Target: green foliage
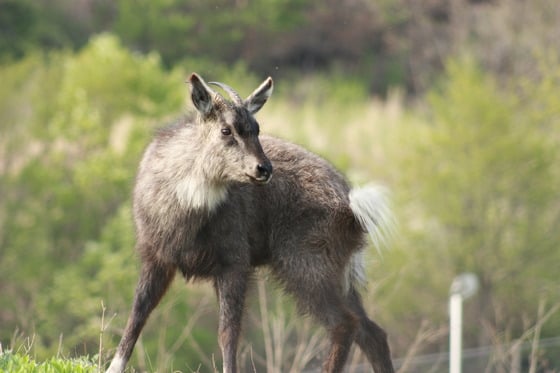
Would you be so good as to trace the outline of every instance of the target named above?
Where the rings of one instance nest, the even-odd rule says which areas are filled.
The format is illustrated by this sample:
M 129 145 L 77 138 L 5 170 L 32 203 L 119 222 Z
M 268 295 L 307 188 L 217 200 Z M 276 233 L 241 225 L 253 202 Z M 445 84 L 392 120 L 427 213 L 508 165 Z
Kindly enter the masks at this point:
M 4 52 L 0 56 L 0 62 L 14 58 L 20 58 L 26 53 L 29 46 L 29 39 L 32 37 L 34 24 L 38 15 L 32 4 L 24 1 L 5 1 L 0 4 L 0 22 L 3 31 L 0 37 L 0 50 Z
M 11 373 L 94 373 L 98 371 L 97 366 L 91 360 L 86 358 L 70 359 L 53 358 L 41 363 L 36 362 L 26 354 L 8 352 L 0 353 L 0 372 Z
M 6 83 L 0 90 L 0 97 L 6 97 L 0 128 L 4 136 L 2 150 L 5 154 L 0 175 L 4 198 L 0 203 L 1 283 L 6 284 L 0 298 L 3 307 L 0 318 L 13 326 L 11 331 L 3 328 L 1 339 L 6 342 L 17 325 L 24 334 L 36 333 L 41 341 L 36 347 L 38 351 L 54 342 L 60 333 L 71 335 L 67 343 L 82 344 L 77 340 L 86 332 L 76 333 L 72 328 L 93 315 L 99 315 L 101 290 L 117 291 L 110 287 L 104 289 L 104 270 L 112 267 L 100 260 L 135 262 L 132 252 L 132 229 L 122 230 L 119 235 L 106 233 L 113 224 L 119 229 L 124 228 L 119 222 L 126 214 L 135 169 L 142 150 L 155 124 L 179 113 L 184 97 L 183 78 L 179 70 L 169 73 L 162 70 L 157 55 L 142 57 L 126 51 L 113 36 L 100 35 L 78 54 L 54 54 L 45 59 L 33 56 L 0 70 L 1 80 Z M 119 251 L 122 258 L 113 259 L 110 252 L 118 244 L 128 244 L 127 251 Z M 118 237 L 112 246 L 94 245 L 101 235 L 108 240 Z M 134 268 L 127 272 L 129 283 L 118 291 L 129 290 L 133 287 Z M 60 323 L 51 322 L 51 314 L 64 313 Z M 78 281 L 85 274 L 91 275 L 90 282 Z M 51 327 L 62 326 L 57 330 Z
M 247 37 L 254 33 L 267 34 L 272 31 L 279 32 L 301 24 L 301 19 L 297 11 L 305 3 L 300 0 L 278 1 L 273 2 L 257 1 L 250 4 L 218 0 L 208 2 L 196 1 L 187 3 L 178 0 L 154 1 L 121 0 L 117 3 L 116 16 L 113 30 L 129 44 L 144 51 L 158 50 L 167 63 L 176 62 L 192 56 L 199 56 L 223 63 L 233 63 L 241 58 L 240 51 L 244 50 Z
M 447 64 L 445 77 L 429 96 L 429 124 L 405 130 L 405 154 L 394 154 L 400 165 L 404 225 L 401 246 L 394 255 L 388 255 L 388 264 L 395 269 L 395 275 L 383 291 L 392 294 L 394 283 L 401 284 L 394 300 L 395 318 L 414 316 L 416 320 L 426 319 L 446 321 L 445 302 L 453 276 L 466 271 L 477 273 L 481 282 L 481 290 L 468 309 L 467 316 L 474 326 L 482 324 L 484 328 L 473 327 L 469 332 L 469 343 L 489 343 L 504 331 L 512 338 L 520 336 L 527 326 L 536 322 L 538 304 L 541 299 L 554 299 L 558 286 L 555 269 L 560 261 L 558 236 L 554 234 L 560 214 L 558 200 L 559 175 L 556 166 L 559 154 L 558 139 L 554 137 L 551 127 L 558 129 L 558 121 L 547 115 L 546 130 L 535 118 L 536 113 L 530 103 L 543 103 L 541 97 L 523 97 L 515 90 L 504 90 L 470 58 L 457 58 Z M 438 312 L 434 312 L 434 304 L 438 304 Z
M 292 0 L 223 1 L 135 0 L 70 2 L 63 0 L 54 0 L 46 3 L 27 0 L 17 1 L 11 0 L 0 6 L 0 25 L 5 32 L 0 38 L 0 62 L 20 59 L 31 53 L 56 49 L 78 49 L 87 44 L 89 38 L 104 32 L 111 32 L 119 36 L 128 48 L 145 53 L 157 51 L 167 67 L 198 60 L 210 66 L 231 66 L 241 62 L 262 74 L 288 74 L 294 71 L 311 71 L 318 69 L 327 72 L 334 66 L 349 74 L 359 72 L 371 83 L 372 64 L 388 78 L 375 79 L 375 87 L 384 89 L 390 84 L 400 84 L 404 78 L 404 63 L 400 55 L 392 55 L 386 58 L 382 55 L 386 47 L 380 29 L 391 26 L 398 21 L 383 15 L 385 8 L 403 8 L 395 0 L 378 8 L 363 2 L 347 1 L 326 3 L 322 1 Z
M 64 49 L 83 45 L 92 33 L 93 13 L 83 11 L 79 8 L 83 5 L 62 0 L 54 0 L 47 2 L 38 2 L 31 0 L 5 0 L 0 3 L 0 27 L 3 31 L 0 35 L 0 63 L 4 63 L 19 60 L 30 54 L 40 51 L 46 52 L 52 49 Z
M 240 61 L 262 75 L 273 73 L 277 76 L 289 76 L 293 73 L 328 73 L 334 66 L 347 75 L 359 75 L 365 86 L 372 91 L 384 95 L 395 86 L 403 87 L 412 95 L 422 94 L 431 87 L 433 80 L 442 70 L 444 61 L 458 51 L 470 50 L 502 82 L 532 69 L 538 62 L 533 52 L 543 46 L 558 51 L 556 37 L 558 10 L 547 0 L 533 0 L 532 4 L 483 1 L 466 1 L 458 7 L 448 6 L 440 1 L 416 2 L 405 0 L 358 1 L 354 0 L 213 0 L 209 1 L 153 0 L 89 0 L 79 1 L 57 0 L 44 1 L 22 0 L 5 0 L 0 3 L 0 64 L 21 59 L 30 54 L 65 49 L 77 50 L 88 44 L 89 39 L 100 33 L 110 32 L 120 36 L 127 48 L 145 53 L 157 50 L 167 68 L 196 59 L 210 65 L 232 66 Z

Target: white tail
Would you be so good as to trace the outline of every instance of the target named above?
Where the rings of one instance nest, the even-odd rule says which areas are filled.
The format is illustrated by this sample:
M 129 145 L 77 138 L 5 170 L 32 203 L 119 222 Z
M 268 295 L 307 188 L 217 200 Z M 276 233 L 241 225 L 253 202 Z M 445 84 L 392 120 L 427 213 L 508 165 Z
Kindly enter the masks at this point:
M 390 207 L 387 189 L 381 186 L 375 185 L 370 185 L 365 187 L 352 189 L 349 194 L 350 207 L 356 218 L 364 230 L 368 232 L 379 254 L 381 254 L 381 248 L 387 246 L 389 239 L 394 234 L 395 220 Z M 346 269 L 344 288 L 347 292 L 352 284 L 359 286 L 365 286 L 366 282 L 366 278 L 364 258 L 364 252 L 360 251 L 353 254 L 350 262 Z
M 349 194 L 350 207 L 356 218 L 360 224 L 369 234 L 377 250 L 380 254 L 380 249 L 388 244 L 389 238 L 393 235 L 395 224 L 395 220 L 389 202 L 387 189 L 381 186 L 375 185 L 370 185 L 365 187 L 351 190 Z

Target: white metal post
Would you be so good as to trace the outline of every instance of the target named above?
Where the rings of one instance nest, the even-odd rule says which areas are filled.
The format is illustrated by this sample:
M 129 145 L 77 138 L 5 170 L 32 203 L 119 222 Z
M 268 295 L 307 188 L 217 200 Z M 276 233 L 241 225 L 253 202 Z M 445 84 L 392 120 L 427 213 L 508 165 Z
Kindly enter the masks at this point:
M 450 321 L 450 352 L 449 373 L 461 373 L 462 361 L 462 309 L 462 305 L 463 299 L 461 294 L 451 294 L 449 303 Z
M 462 363 L 462 306 L 463 300 L 469 298 L 477 292 L 479 284 L 477 276 L 472 273 L 464 273 L 454 278 L 450 291 L 449 307 L 450 321 L 450 345 L 449 349 L 450 353 L 449 368 L 449 373 L 461 373 Z

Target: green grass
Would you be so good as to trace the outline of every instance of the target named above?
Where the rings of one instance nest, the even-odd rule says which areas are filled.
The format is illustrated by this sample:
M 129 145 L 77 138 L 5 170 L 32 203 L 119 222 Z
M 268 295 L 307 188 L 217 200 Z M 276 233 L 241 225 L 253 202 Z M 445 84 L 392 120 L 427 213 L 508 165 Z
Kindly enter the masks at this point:
M 97 364 L 91 359 L 87 357 L 75 359 L 52 358 L 44 362 L 37 362 L 27 354 L 19 353 L 14 353 L 9 351 L 3 352 L 0 351 L 0 373 L 91 373 L 98 372 Z

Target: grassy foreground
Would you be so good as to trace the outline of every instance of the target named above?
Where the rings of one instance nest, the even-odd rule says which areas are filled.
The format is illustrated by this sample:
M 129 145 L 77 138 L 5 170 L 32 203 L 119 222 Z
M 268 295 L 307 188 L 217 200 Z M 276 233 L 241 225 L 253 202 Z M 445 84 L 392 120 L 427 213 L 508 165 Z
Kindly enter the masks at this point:
M 14 353 L 9 351 L 3 352 L 0 351 L 0 373 L 92 373 L 97 372 L 97 364 L 88 358 L 71 359 L 57 358 L 52 358 L 44 362 L 37 362 L 27 354 L 21 353 Z

